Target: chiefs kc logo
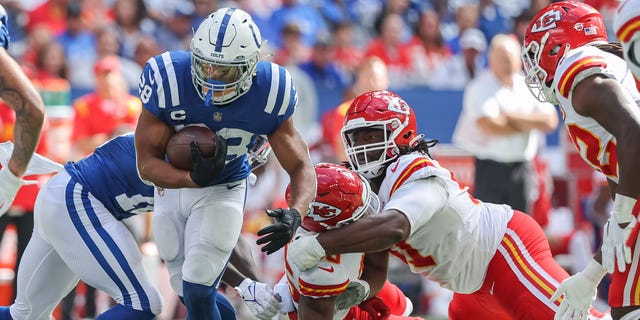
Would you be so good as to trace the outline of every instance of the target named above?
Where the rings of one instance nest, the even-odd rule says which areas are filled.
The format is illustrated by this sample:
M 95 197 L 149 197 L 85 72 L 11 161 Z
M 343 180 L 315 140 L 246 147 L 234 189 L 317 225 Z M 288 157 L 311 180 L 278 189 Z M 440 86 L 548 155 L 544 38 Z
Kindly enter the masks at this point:
M 314 202 L 311 208 L 311 213 L 307 216 L 311 217 L 315 221 L 325 221 L 333 218 L 341 214 L 343 211 L 338 208 L 324 203 Z
M 553 10 L 546 12 L 541 16 L 540 16 L 531 29 L 531 33 L 535 33 L 544 31 L 552 29 L 556 27 L 558 21 L 561 21 L 561 12 L 558 10 Z

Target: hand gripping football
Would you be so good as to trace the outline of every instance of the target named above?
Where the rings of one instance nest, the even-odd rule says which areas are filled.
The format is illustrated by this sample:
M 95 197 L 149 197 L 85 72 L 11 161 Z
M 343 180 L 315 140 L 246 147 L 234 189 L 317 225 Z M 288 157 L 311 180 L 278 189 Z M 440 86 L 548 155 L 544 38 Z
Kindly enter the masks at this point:
M 215 133 L 207 127 L 199 126 L 187 126 L 174 134 L 170 139 L 166 147 L 166 155 L 169 162 L 176 168 L 184 170 L 191 170 L 192 166 L 192 159 L 190 145 L 192 141 L 196 142 L 201 152 L 204 157 L 213 157 L 215 153 Z

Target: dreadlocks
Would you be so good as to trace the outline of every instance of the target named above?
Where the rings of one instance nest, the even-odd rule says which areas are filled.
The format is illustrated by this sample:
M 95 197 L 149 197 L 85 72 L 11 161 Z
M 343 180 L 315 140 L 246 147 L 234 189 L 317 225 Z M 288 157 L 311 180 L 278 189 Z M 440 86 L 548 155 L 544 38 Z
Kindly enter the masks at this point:
M 604 51 L 615 55 L 621 58 L 622 59 L 624 59 L 623 54 L 623 50 L 620 42 L 609 42 L 611 43 L 602 44 L 598 44 L 594 46 L 597 47 L 597 48 Z

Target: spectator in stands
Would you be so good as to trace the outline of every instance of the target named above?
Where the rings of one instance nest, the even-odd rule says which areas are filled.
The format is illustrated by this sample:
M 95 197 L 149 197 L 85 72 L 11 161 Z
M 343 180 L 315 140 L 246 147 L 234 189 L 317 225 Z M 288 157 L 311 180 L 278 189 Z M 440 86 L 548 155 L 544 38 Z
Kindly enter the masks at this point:
M 478 28 L 479 18 L 479 9 L 477 5 L 473 4 L 466 3 L 457 7 L 455 11 L 455 26 L 457 31 L 454 37 L 448 40 L 447 44 L 448 44 L 454 54 L 460 52 L 461 47 L 459 41 L 461 36 L 465 30 L 472 28 Z
M 470 82 L 464 92 L 463 109 L 453 136 L 453 143 L 471 153 L 475 158 L 474 197 L 486 202 L 509 204 L 515 210 L 528 211 L 528 196 L 530 179 L 534 176 L 531 163 L 538 151 L 540 132 L 548 132 L 556 128 L 558 121 L 553 105 L 539 102 L 529 94 L 521 71 L 522 67 L 520 57 L 521 48 L 516 38 L 511 35 L 496 35 L 492 41 L 489 50 L 489 69 L 480 74 Z
M 95 91 L 82 96 L 74 101 L 75 118 L 72 138 L 75 149 L 73 159 L 79 159 L 91 153 L 98 146 L 113 137 L 129 131 L 134 130 L 142 106 L 140 100 L 135 96 L 129 94 L 123 84 L 120 61 L 114 56 L 108 56 L 98 60 L 94 67 L 94 71 L 96 78 L 96 86 Z
M 419 22 L 416 29 L 416 33 L 408 45 L 411 51 L 412 65 L 411 69 L 412 73 L 411 77 L 413 82 L 417 85 L 422 85 L 427 84 L 440 65 L 447 64 L 452 58 L 452 51 L 444 41 L 440 26 L 440 20 L 438 14 L 432 10 L 427 10 L 422 12 Z M 455 76 L 447 75 L 447 77 L 454 77 Z
M 78 0 L 68 3 L 66 18 L 67 27 L 65 32 L 56 38 L 57 42 L 61 43 L 64 49 L 67 61 L 84 61 L 82 60 L 94 61 L 96 56 L 95 42 L 96 40 L 94 35 L 85 22 L 82 13 L 82 6 Z M 79 76 L 78 72 L 82 72 L 82 69 L 74 68 L 68 69 L 68 78 L 72 83 L 76 83 L 75 79 Z
M 413 34 L 413 31 L 417 25 L 423 8 L 417 1 L 403 0 L 388 0 L 383 2 L 382 10 L 379 12 L 374 25 L 376 30 L 380 32 L 384 18 L 391 14 L 396 14 L 400 16 L 404 22 L 401 34 L 401 38 L 403 42 L 409 41 Z
M 73 62 L 73 69 L 78 69 L 77 73 L 80 77 L 73 78 L 71 84 L 76 89 L 83 92 L 88 92 L 93 90 L 96 84 L 96 80 L 93 71 L 94 65 L 98 60 L 108 56 L 117 56 L 121 66 L 122 74 L 130 91 L 137 90 L 137 85 L 142 68 L 129 59 L 117 55 L 120 50 L 119 35 L 113 27 L 105 26 L 95 29 L 96 43 L 96 60 L 82 59 Z
M 460 39 L 461 52 L 454 55 L 449 59 L 435 66 L 435 68 L 424 83 L 431 88 L 436 89 L 461 90 L 485 68 L 486 62 L 485 53 L 487 45 L 484 34 L 478 29 L 472 28 L 464 31 Z
M 62 79 L 67 82 L 67 74 L 68 70 L 67 65 L 67 60 L 64 51 L 64 49 L 60 43 L 52 41 L 40 48 L 41 49 L 37 52 L 36 69 L 36 77 L 41 83 L 50 79 Z
M 282 0 L 282 6 L 273 12 L 271 18 L 271 24 L 274 30 L 282 30 L 285 25 L 293 23 L 299 25 L 303 43 L 308 46 L 313 46 L 318 36 L 327 36 L 329 32 L 328 26 L 318 11 L 313 7 L 300 0 Z M 282 38 L 269 39 L 277 48 L 282 46 Z
M 302 34 L 299 26 L 293 22 L 285 25 L 281 31 L 282 46 L 278 49 L 276 51 L 273 58 L 273 61 L 278 64 L 283 66 L 296 65 L 307 62 L 311 59 L 312 49 L 302 41 Z
M 169 15 L 156 29 L 154 33 L 157 42 L 161 44 L 164 51 L 188 50 L 192 32 L 192 19 L 194 12 L 194 7 L 192 3 L 188 1 L 184 1 L 176 4 L 176 7 L 172 15 Z M 145 37 L 138 38 L 138 42 L 142 41 Z
M 335 90 L 344 91 L 350 83 L 351 80 L 347 73 L 336 63 L 333 54 L 333 40 L 329 37 L 319 37 L 314 44 L 310 61 L 299 64 L 300 68 L 308 74 L 313 81 L 318 91 L 331 90 Z
M 389 85 L 389 78 L 386 65 L 379 57 L 372 56 L 365 59 L 361 64 L 356 75 L 355 82 L 344 92 L 344 99 L 342 103 L 326 112 L 322 116 L 321 120 L 322 132 L 322 137 L 318 144 L 314 149 L 320 154 L 319 158 L 319 162 L 341 163 L 347 160 L 344 149 L 342 138 L 340 133 L 345 115 L 347 110 L 354 99 L 361 94 L 370 91 L 386 89 Z
M 503 12 L 501 7 L 496 4 L 494 0 L 479 0 L 479 15 L 478 28 L 483 32 L 489 42 L 496 34 L 504 34 L 512 32 L 513 28 L 512 24 L 513 22 L 510 16 L 509 16 Z
M 154 56 L 161 54 L 163 51 L 158 42 L 154 37 L 149 36 L 145 36 L 139 41 L 134 53 L 134 57 L 133 61 L 141 68 L 143 68 L 148 59 Z
M 115 19 L 115 29 L 119 36 L 120 48 L 119 55 L 128 59 L 132 59 L 138 41 L 146 34 L 152 34 L 155 30 L 155 26 L 151 20 L 147 18 L 146 8 L 144 0 L 116 0 L 113 6 L 113 11 Z
M 194 15 L 192 19 L 192 26 L 193 30 L 196 30 L 202 21 L 209 15 L 217 9 L 218 1 L 216 0 L 193 0 L 194 5 L 195 9 L 194 11 Z
M 404 27 L 404 22 L 401 16 L 397 14 L 390 14 L 383 18 L 381 26 L 380 35 L 371 41 L 365 53 L 365 57 L 376 56 L 382 60 L 386 65 L 388 69 L 390 81 L 390 85 L 394 88 L 406 87 L 409 83 L 409 69 L 411 65 L 411 56 L 406 44 L 402 40 L 402 31 Z
M 535 15 L 531 10 L 525 9 L 519 15 L 514 18 L 513 27 L 513 32 L 518 39 L 521 45 L 524 44 L 524 38 L 528 25 Z
M 47 28 L 53 35 L 61 35 L 66 29 L 66 19 L 67 5 L 72 0 L 49 0 L 41 2 L 39 6 L 28 12 L 27 32 L 31 33 L 36 26 L 41 25 Z
M 353 24 L 347 21 L 343 21 L 333 25 L 332 32 L 334 39 L 333 47 L 334 61 L 346 72 L 351 75 L 355 75 L 358 67 L 362 60 L 364 53 L 362 49 L 354 43 Z

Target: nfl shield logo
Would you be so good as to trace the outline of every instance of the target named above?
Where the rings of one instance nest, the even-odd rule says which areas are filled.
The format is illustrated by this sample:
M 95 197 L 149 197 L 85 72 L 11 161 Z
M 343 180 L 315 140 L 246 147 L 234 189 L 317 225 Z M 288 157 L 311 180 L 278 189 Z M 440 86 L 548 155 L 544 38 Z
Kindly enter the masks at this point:
M 220 112 L 215 112 L 213 116 L 213 120 L 216 122 L 218 122 L 222 121 L 222 113 Z

